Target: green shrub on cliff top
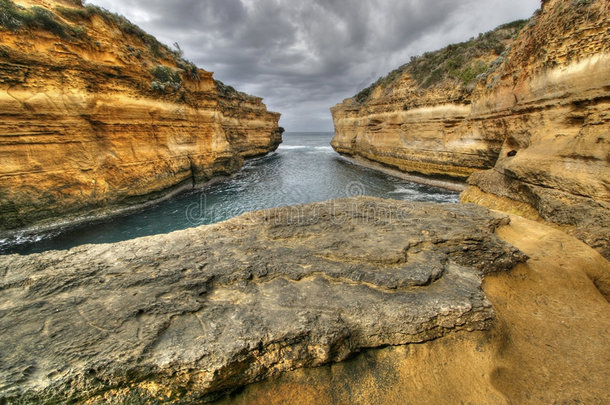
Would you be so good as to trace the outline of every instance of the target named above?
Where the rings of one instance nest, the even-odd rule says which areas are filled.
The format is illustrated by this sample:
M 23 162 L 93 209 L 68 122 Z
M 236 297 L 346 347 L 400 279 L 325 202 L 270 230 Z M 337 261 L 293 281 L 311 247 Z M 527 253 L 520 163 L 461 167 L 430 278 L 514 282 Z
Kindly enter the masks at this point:
M 8 0 L 0 0 L 0 26 L 12 30 L 16 30 L 23 26 L 23 14 L 25 12 L 18 8 L 12 1 Z
M 221 80 L 214 79 L 216 89 L 218 93 L 221 97 L 225 97 L 230 99 L 234 98 L 256 102 L 259 98 L 237 90 L 231 86 L 224 84 Z
M 199 70 L 195 64 L 185 59 L 181 58 L 180 58 L 177 63 L 178 67 L 184 71 L 187 77 L 191 79 L 192 80 L 199 80 Z
M 82 27 L 73 27 L 59 20 L 55 14 L 48 10 L 38 6 L 34 6 L 28 9 L 21 6 L 17 5 L 11 0 L 0 0 L 0 26 L 13 31 L 16 31 L 22 28 L 39 29 L 45 30 L 61 37 L 79 37 L 83 36 L 85 31 Z
M 59 22 L 58 21 L 53 13 L 48 10 L 37 6 L 33 6 L 35 7 L 30 8 L 30 14 L 28 17 L 28 22 L 30 26 L 36 26 L 40 28 L 51 32 L 59 36 L 65 36 L 66 32 L 69 28 L 67 25 Z
M 182 57 L 182 51 L 177 43 L 173 44 L 178 48 L 174 51 L 166 45 L 160 42 L 153 36 L 149 34 L 123 16 L 112 12 L 102 7 L 91 5 L 81 8 L 75 8 L 58 6 L 55 10 L 65 18 L 71 21 L 90 21 L 93 16 L 98 16 L 104 20 L 108 25 L 113 25 L 126 35 L 134 36 L 147 45 L 151 55 L 155 58 L 165 58 L 174 59 L 179 67 L 185 71 L 186 76 L 193 80 L 199 80 L 199 70 L 196 65 Z
M 63 17 L 72 21 L 88 21 L 94 16 L 98 16 L 104 20 L 108 25 L 113 25 L 126 35 L 130 35 L 139 38 L 144 44 L 148 45 L 150 51 L 154 58 L 158 58 L 167 55 L 171 55 L 175 56 L 174 52 L 167 46 L 161 43 L 153 36 L 149 34 L 123 16 L 112 12 L 102 7 L 92 5 L 88 5 L 83 8 L 56 7 L 56 9 Z
M 155 79 L 151 83 L 151 88 L 156 91 L 163 92 L 169 89 L 173 89 L 175 91 L 179 90 L 182 85 L 182 79 L 179 74 L 179 73 L 167 66 L 159 65 L 152 69 L 151 72 Z
M 56 11 L 65 18 L 72 21 L 86 20 L 90 19 L 93 14 L 91 9 L 89 7 L 83 8 L 75 8 L 59 6 L 56 7 Z
M 453 44 L 434 52 L 427 52 L 420 56 L 411 58 L 410 62 L 394 70 L 357 94 L 354 98 L 358 103 L 362 103 L 369 99 L 375 88 L 380 87 L 384 89 L 392 87 L 396 81 L 407 70 L 421 88 L 429 88 L 445 80 L 453 80 L 465 86 L 472 85 L 478 76 L 486 72 L 489 67 L 478 58 L 489 55 L 501 55 L 505 50 L 504 41 L 513 37 L 527 24 L 528 20 L 518 20 L 498 27 L 494 30 L 462 43 Z
M 218 92 L 222 94 L 223 95 L 235 95 L 238 93 L 236 89 L 229 85 L 224 84 L 222 81 L 215 79 L 215 84 Z

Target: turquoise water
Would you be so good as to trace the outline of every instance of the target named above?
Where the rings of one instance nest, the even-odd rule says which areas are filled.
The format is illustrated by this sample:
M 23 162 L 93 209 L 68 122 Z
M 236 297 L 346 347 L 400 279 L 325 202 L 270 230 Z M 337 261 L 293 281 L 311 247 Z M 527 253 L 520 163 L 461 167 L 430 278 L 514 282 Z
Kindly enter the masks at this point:
M 231 178 L 199 190 L 188 192 L 139 212 L 105 221 L 56 232 L 8 241 L 0 241 L 0 253 L 18 253 L 25 254 L 54 249 L 67 249 L 81 244 L 115 242 L 153 234 L 165 233 L 190 227 L 221 221 L 249 211 L 274 207 L 319 201 L 357 195 L 366 195 L 412 201 L 457 202 L 458 193 L 438 188 L 409 182 L 352 163 L 334 152 L 329 145 L 333 133 L 284 133 L 284 141 L 275 153 L 248 161 L 240 172 Z

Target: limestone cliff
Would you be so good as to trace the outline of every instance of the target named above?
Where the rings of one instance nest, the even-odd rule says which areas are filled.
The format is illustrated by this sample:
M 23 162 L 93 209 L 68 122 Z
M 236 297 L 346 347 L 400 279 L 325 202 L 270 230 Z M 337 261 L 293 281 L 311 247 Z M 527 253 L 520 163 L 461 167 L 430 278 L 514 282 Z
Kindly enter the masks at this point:
M 281 132 L 278 126 L 279 114 L 267 111 L 261 99 L 241 93 L 213 79 L 212 73 L 199 69 L 182 57 L 179 49 L 171 50 L 125 19 L 95 6 L 82 6 L 79 1 L 0 0 L 0 233 L 31 227 L 54 226 L 59 220 L 67 222 L 105 214 L 166 196 L 218 176 L 233 173 L 239 168 L 244 157 L 259 155 L 274 150 L 281 141 Z
M 480 85 L 472 108 L 474 117 L 502 117 L 500 126 L 489 127 L 489 132 L 505 139 L 494 169 L 474 174 L 469 180 L 471 186 L 462 196 L 462 200 L 519 213 L 533 219 L 543 219 L 580 238 L 610 259 L 610 7 L 607 1 L 572 1 L 552 0 L 545 2 L 541 13 L 535 17 L 535 23 L 522 32 L 506 61 Z
M 477 76 L 500 61 L 519 30 L 527 22 L 519 21 L 500 27 L 467 42 L 456 44 L 435 52 L 427 53 L 392 72 L 355 96 L 331 108 L 336 134 L 331 144 L 338 152 L 362 157 L 417 174 L 449 176 L 464 179 L 476 170 L 492 167 L 498 155 L 502 142 L 502 137 L 489 135 L 485 129 L 488 123 L 466 120 L 471 111 L 472 95 Z
M 471 187 L 462 195 L 462 199 L 521 214 L 533 219 L 545 220 L 577 236 L 610 258 L 610 114 L 610 9 L 607 1 L 549 0 L 497 59 L 477 79 L 468 92 L 448 74 L 425 90 L 426 81 L 413 80 L 421 61 L 416 60 L 402 69 L 389 88 L 384 90 L 383 81 L 374 87 L 368 96 L 347 100 L 332 109 L 337 134 L 332 144 L 339 152 L 358 155 L 403 169 L 427 175 L 470 176 Z M 433 78 L 436 70 L 451 72 L 447 60 L 437 57 L 442 63 L 428 75 Z M 400 88 L 412 90 L 398 97 Z

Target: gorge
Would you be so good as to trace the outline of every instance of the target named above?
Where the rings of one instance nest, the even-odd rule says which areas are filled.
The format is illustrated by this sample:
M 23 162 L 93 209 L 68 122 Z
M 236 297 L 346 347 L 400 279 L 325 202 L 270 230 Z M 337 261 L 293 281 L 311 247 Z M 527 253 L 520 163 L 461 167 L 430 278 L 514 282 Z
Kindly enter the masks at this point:
M 0 256 L 0 404 L 192 404 L 251 404 L 610 403 L 610 261 L 610 169 L 610 8 L 605 0 L 546 0 L 531 20 L 506 24 L 487 34 L 418 57 L 331 110 L 336 130 L 331 145 L 342 157 L 312 134 L 282 137 L 278 113 L 269 112 L 260 98 L 240 93 L 182 57 L 179 46 L 171 50 L 121 16 L 77 0 L 0 0 L 0 237 L 77 224 L 156 204 L 141 221 L 155 222 L 156 231 L 97 241 L 81 239 L 81 227 L 65 235 L 73 243 Z M 419 185 L 356 165 L 353 161 L 464 189 L 457 204 L 457 192 Z M 221 209 L 209 221 L 207 208 Z M 211 187 L 217 176 L 233 176 Z M 127 217 L 113 217 L 134 229 Z

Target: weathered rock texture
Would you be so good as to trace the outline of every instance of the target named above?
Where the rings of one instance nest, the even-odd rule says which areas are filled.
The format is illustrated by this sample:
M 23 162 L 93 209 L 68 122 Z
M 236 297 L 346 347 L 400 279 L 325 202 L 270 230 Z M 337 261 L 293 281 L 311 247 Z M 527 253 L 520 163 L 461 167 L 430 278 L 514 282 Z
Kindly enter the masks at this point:
M 408 172 L 425 175 L 439 175 L 465 179 L 476 170 L 492 167 L 497 157 L 503 141 L 502 136 L 488 134 L 486 128 L 490 123 L 479 120 L 466 120 L 470 113 L 476 73 L 483 71 L 503 58 L 500 54 L 513 43 L 514 37 L 525 22 L 516 22 L 499 28 L 478 38 L 434 52 L 428 53 L 399 68 L 355 96 L 331 108 L 336 133 L 331 145 L 340 153 L 367 158 Z
M 509 269 L 527 257 L 492 234 L 496 228 L 509 222 L 507 218 L 472 204 L 458 205 L 416 204 L 362 197 L 251 213 L 219 224 L 112 244 L 87 246 L 26 256 L 0 256 L 0 331 L 5 338 L 0 341 L 0 400 L 64 402 L 76 399 L 96 402 L 159 399 L 177 403 L 212 398 L 217 394 L 286 370 L 340 361 L 365 348 L 429 341 L 455 330 L 480 330 L 488 328 L 494 314 L 480 287 L 483 274 Z
M 80 7 L 69 1 L 18 1 L 26 8 L 20 9 L 7 0 L 2 4 L 4 16 L 12 14 L 12 20 L 3 17 L 0 35 L 0 233 L 34 225 L 41 226 L 89 215 L 103 215 L 117 209 L 147 202 L 218 176 L 233 173 L 239 168 L 244 157 L 262 154 L 274 150 L 282 140 L 278 126 L 279 114 L 268 112 L 261 99 L 241 93 L 214 80 L 211 73 L 199 69 L 126 20 L 94 6 Z
M 503 127 L 488 129 L 505 139 L 498 159 L 493 169 L 475 174 L 468 180 L 472 187 L 463 194 L 462 199 L 494 207 L 502 207 L 507 199 L 511 202 L 508 206 L 522 213 L 531 212 L 530 218 L 540 218 L 558 225 L 600 251 L 606 258 L 610 258 L 610 8 L 607 1 L 579 2 L 555 0 L 545 3 L 541 14 L 537 16 L 534 25 L 523 31 L 504 64 L 488 78 L 486 86 L 481 88 L 473 105 L 473 114 L 481 116 L 500 116 Z
M 485 276 L 483 289 L 495 312 L 495 320 L 490 330 L 452 333 L 430 342 L 368 350 L 346 361 L 308 369 L 298 369 L 247 387 L 242 391 L 226 397 L 217 405 L 316 405 L 339 404 L 368 405 L 403 404 L 416 405 L 441 404 L 610 404 L 608 385 L 610 370 L 610 263 L 590 247 L 563 232 L 512 214 L 510 225 L 499 228 L 496 233 L 501 239 L 516 246 L 531 258 L 510 271 Z
M 469 183 L 473 186 L 462 195 L 463 201 L 474 202 L 548 221 L 575 235 L 610 258 L 610 91 L 610 8 L 607 1 L 549 0 L 520 33 L 508 51 L 491 64 L 490 69 L 478 79 L 476 88 L 459 103 L 452 102 L 462 87 L 446 90 L 444 82 L 425 92 L 412 85 L 412 95 L 397 97 L 392 95 L 404 86 L 395 86 L 386 94 L 380 86 L 375 89 L 372 98 L 361 105 L 350 99 L 332 109 L 337 135 L 332 145 L 342 153 L 357 154 L 410 171 L 426 174 L 471 175 Z M 411 81 L 408 67 L 402 74 L 399 83 Z M 435 102 L 427 102 L 432 94 L 445 94 Z M 412 108 L 410 103 L 428 103 L 422 108 Z

